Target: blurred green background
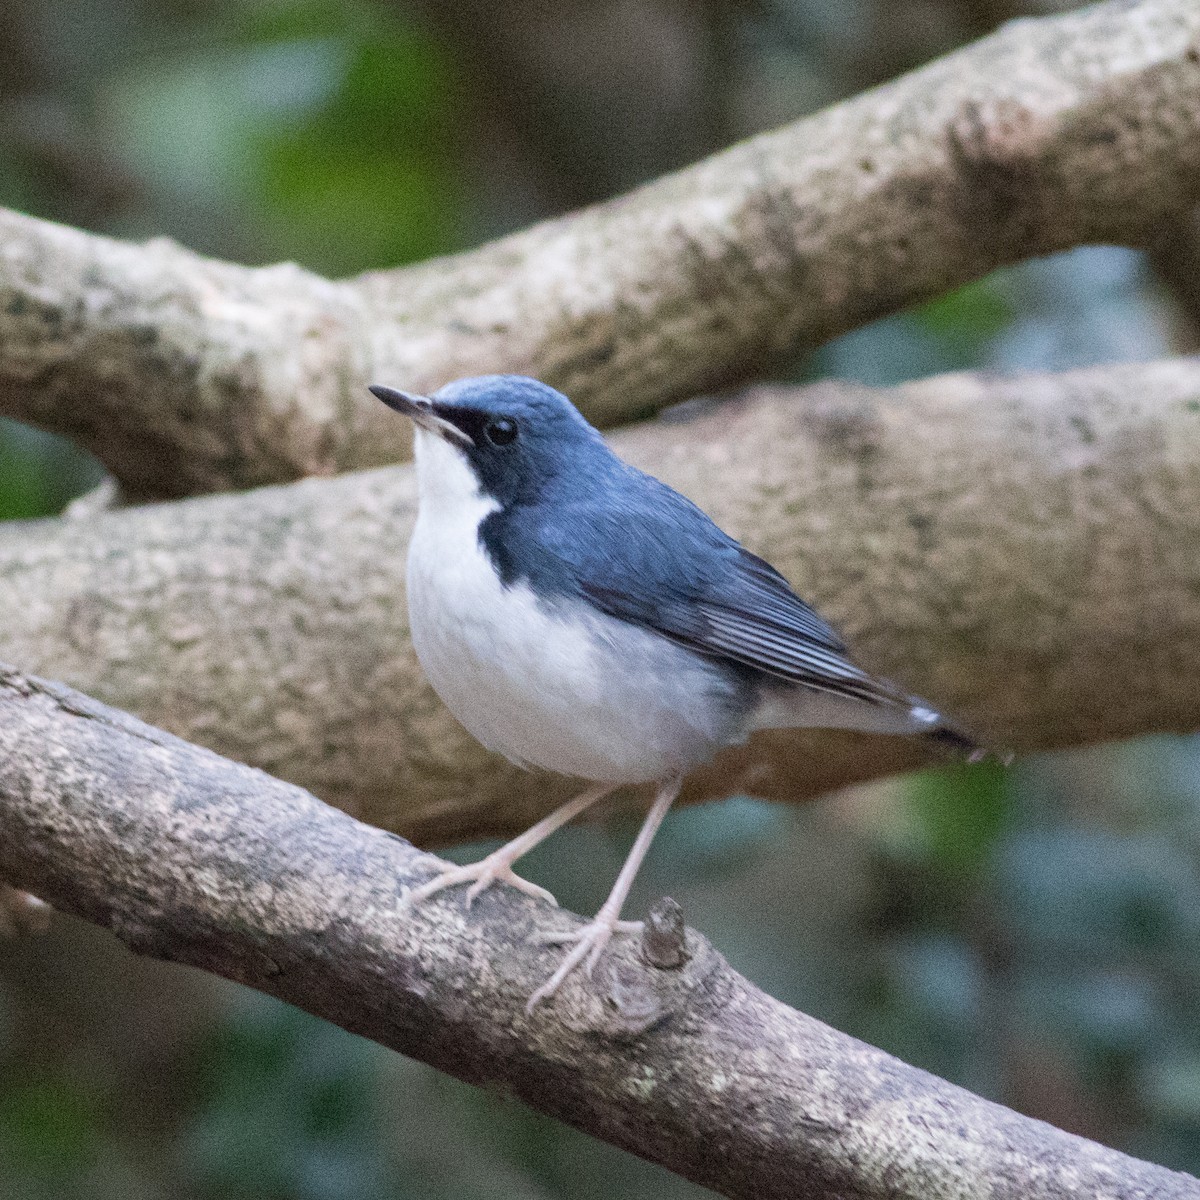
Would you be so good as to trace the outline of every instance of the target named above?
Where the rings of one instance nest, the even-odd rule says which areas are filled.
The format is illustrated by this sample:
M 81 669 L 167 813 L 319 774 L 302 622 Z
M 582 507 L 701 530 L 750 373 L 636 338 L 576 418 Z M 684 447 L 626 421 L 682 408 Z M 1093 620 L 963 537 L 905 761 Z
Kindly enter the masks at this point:
M 1072 6 L 1028 0 L 563 0 L 553 3 L 409 0 L 71 0 L 43 4 L 0 1 L 0 204 L 124 237 L 170 235 L 203 252 L 253 263 L 288 258 L 337 276 L 452 251 L 618 191 L 923 62 L 1013 17 Z M 947 769 L 850 792 L 797 812 L 741 799 L 673 815 L 641 875 L 630 911 L 671 893 L 740 970 L 778 997 L 905 1058 L 1032 1115 L 1178 1168 L 1200 1173 L 1200 752 L 1196 739 L 1147 738 L 1131 744 L 1029 759 L 1011 768 Z M 275 1002 L 187 970 L 138 960 L 96 929 L 59 917 L 50 936 L 0 945 L 0 1195 L 16 1200 L 500 1198 L 702 1196 L 702 1190 L 497 1097 L 463 1086 Z M 1170 264 L 1109 247 L 1023 265 L 839 340 L 793 368 L 795 379 L 833 374 L 882 384 L 958 367 L 1057 368 L 1195 349 L 1198 315 L 1170 291 Z M 51 514 L 100 477 L 89 457 L 43 433 L 0 422 L 0 518 Z M 576 911 L 592 912 L 604 898 L 633 830 L 617 818 L 561 833 L 532 857 L 528 870 Z

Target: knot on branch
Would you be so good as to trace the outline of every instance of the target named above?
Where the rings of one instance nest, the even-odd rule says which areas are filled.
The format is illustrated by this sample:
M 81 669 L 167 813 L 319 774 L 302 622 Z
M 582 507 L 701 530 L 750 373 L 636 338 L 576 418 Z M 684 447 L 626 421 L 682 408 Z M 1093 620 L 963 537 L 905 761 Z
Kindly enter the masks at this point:
M 686 928 L 681 906 L 672 898 L 663 896 L 651 910 L 644 925 L 641 942 L 641 956 L 648 964 L 661 970 L 674 970 L 682 966 L 689 957 L 686 944 Z
M 559 993 L 555 1000 L 557 1017 L 571 1030 L 618 1043 L 632 1041 L 660 1027 L 679 1014 L 695 1011 L 700 996 L 712 994 L 726 965 L 722 956 L 702 937 L 684 927 L 682 909 L 673 899 L 665 898 L 656 904 L 639 939 L 611 943 L 592 978 L 579 980 Z

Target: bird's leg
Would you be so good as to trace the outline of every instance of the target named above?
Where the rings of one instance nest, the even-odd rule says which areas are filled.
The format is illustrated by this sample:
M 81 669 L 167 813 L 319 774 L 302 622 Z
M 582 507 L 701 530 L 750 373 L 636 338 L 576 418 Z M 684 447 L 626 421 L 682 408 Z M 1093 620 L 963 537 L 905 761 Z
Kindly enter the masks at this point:
M 400 912 L 444 889 L 462 883 L 471 883 L 466 895 L 466 904 L 469 909 L 477 895 L 499 880 L 533 897 L 543 899 L 556 906 L 558 901 L 549 891 L 518 876 L 512 871 L 512 864 L 573 818 L 614 790 L 616 785 L 599 784 L 561 806 L 522 834 L 478 862 L 462 866 L 443 862 L 438 876 L 428 882 L 405 893 L 399 904 Z
M 544 933 L 536 938 L 544 944 L 576 944 L 551 977 L 529 997 L 525 1010 L 529 1012 L 542 1000 L 554 994 L 568 974 L 586 960 L 585 971 L 590 976 L 614 932 L 638 932 L 644 925 L 639 921 L 620 921 L 620 913 L 640 866 L 665 815 L 680 791 L 682 779 L 677 776 L 661 786 L 608 898 L 591 922 L 576 931 Z

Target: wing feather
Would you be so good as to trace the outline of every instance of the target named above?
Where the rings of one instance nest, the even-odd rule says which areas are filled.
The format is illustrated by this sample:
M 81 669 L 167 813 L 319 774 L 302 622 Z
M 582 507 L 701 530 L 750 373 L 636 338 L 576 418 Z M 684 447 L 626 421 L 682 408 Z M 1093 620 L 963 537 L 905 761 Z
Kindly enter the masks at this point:
M 875 702 L 902 700 L 900 693 L 847 659 L 843 641 L 823 619 L 793 592 L 782 575 L 737 545 L 737 555 L 730 558 L 726 570 L 687 596 L 670 596 L 664 590 L 658 603 L 614 586 L 612 579 L 584 581 L 583 589 L 588 598 L 610 614 L 647 626 L 704 654 L 731 660 L 784 680 L 827 692 Z
M 695 505 L 658 481 L 616 461 L 608 467 L 619 477 L 570 480 L 575 493 L 604 488 L 605 504 L 579 493 L 543 507 L 522 534 L 521 545 L 536 549 L 524 563 L 513 565 L 512 575 L 531 577 L 544 594 L 581 594 L 607 614 L 657 632 L 700 653 L 735 662 L 773 677 L 827 692 L 883 703 L 906 700 L 903 694 L 850 662 L 844 642 L 826 621 L 796 594 L 782 574 L 723 532 Z M 518 510 L 488 520 L 523 520 Z
M 826 691 L 876 701 L 891 696 L 885 686 L 841 654 L 812 641 L 794 630 L 784 630 L 757 615 L 701 602 L 697 608 L 705 626 L 700 637 L 688 640 L 695 648 L 708 653 L 717 653 L 780 678 Z

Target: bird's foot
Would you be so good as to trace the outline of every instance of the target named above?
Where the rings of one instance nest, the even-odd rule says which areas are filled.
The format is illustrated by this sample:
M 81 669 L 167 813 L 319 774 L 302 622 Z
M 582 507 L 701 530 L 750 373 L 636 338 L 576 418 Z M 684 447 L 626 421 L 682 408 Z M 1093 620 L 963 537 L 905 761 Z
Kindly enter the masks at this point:
M 443 862 L 440 866 L 438 875 L 423 885 L 406 891 L 398 906 L 401 912 L 447 888 L 464 883 L 471 883 L 466 894 L 466 907 L 470 908 L 479 894 L 497 882 L 505 883 L 536 899 L 544 900 L 557 908 L 557 900 L 551 892 L 517 875 L 512 869 L 512 864 L 519 855 L 505 854 L 509 847 L 505 846 L 478 862 L 462 866 Z
M 609 941 L 615 933 L 640 933 L 643 928 L 643 921 L 620 921 L 615 914 L 610 916 L 602 910 L 593 920 L 579 930 L 546 932 L 535 935 L 534 940 L 545 945 L 564 945 L 575 943 L 574 947 L 549 979 L 531 995 L 526 1005 L 526 1012 L 530 1013 L 537 1004 L 553 995 L 569 974 L 582 963 L 586 974 L 591 976 Z

